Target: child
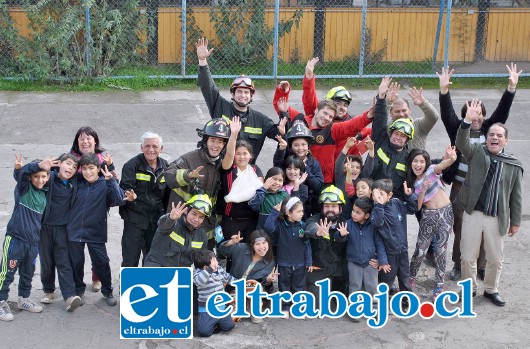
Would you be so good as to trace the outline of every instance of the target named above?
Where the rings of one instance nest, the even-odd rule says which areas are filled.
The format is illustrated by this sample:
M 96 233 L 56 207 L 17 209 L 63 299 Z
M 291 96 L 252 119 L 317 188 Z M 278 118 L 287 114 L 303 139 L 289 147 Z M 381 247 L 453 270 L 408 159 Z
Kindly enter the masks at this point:
M 257 229 L 263 229 L 266 220 L 273 210 L 273 206 L 283 203 L 281 202 L 290 196 L 282 187 L 285 180 L 285 176 L 283 170 L 278 167 L 272 167 L 266 172 L 265 181 L 262 188 L 257 189 L 255 195 L 249 202 L 249 206 L 255 211 L 259 211 L 259 216 Z
M 286 182 L 282 188 L 291 196 L 299 197 L 304 205 L 304 212 L 307 207 L 305 205 L 309 195 L 308 187 L 304 183 L 308 176 L 308 174 L 305 170 L 305 164 L 300 158 L 290 155 L 285 159 L 284 164 L 284 169 L 286 176 Z
M 218 213 L 223 215 L 221 226 L 225 240 L 229 240 L 240 231 L 245 242 L 257 225 L 259 214 L 250 208 L 248 204 L 249 200 L 253 198 L 256 190 L 263 185 L 263 175 L 261 170 L 258 166 L 250 164 L 252 157 L 253 149 L 249 142 L 242 140 L 237 141 L 238 136 L 241 128 L 239 117 L 235 116 L 230 123 L 231 134 L 226 147 L 226 153 L 222 161 L 221 176 L 221 189 L 218 196 L 216 208 Z
M 450 166 L 457 158 L 455 147 L 447 146 L 443 161 L 436 165 L 431 165 L 430 155 L 426 151 L 414 148 L 410 153 L 407 163 L 406 181 L 408 186 L 414 188 L 414 195 L 418 201 L 418 209 L 422 211 L 416 248 L 410 263 L 411 286 L 413 289 L 416 275 L 434 236 L 436 245 L 434 250 L 436 271 L 435 273 L 436 285 L 433 291 L 433 300 L 443 291 L 446 262 L 446 254 L 448 239 L 453 229 L 453 212 L 451 202 L 442 185 L 440 178 L 442 171 Z
M 387 259 L 384 243 L 380 235 L 373 229 L 373 225 L 370 219 L 370 215 L 373 205 L 371 200 L 367 197 L 359 198 L 355 201 L 351 215 L 351 219 L 344 223 L 339 223 L 338 232 L 343 239 L 340 240 L 347 240 L 347 254 L 349 277 L 349 290 L 350 294 L 361 290 L 364 284 L 364 290 L 372 295 L 377 294 L 378 269 L 370 265 L 370 261 L 377 258 L 380 270 L 388 273 L 391 269 Z
M 277 257 L 279 278 L 278 281 L 278 287 L 280 291 L 289 291 L 293 293 L 299 291 L 306 291 L 307 275 L 307 271 L 312 272 L 312 263 L 311 248 L 309 240 L 304 234 L 305 224 L 302 220 L 304 213 L 302 201 L 297 197 L 286 198 L 281 204 L 274 206 L 272 212 L 267 219 L 264 227 L 265 231 L 271 235 L 277 246 Z M 283 309 L 288 310 L 288 305 L 284 304 Z M 284 313 L 288 318 L 288 312 Z
M 285 160 L 292 155 L 300 160 L 304 163 L 307 176 L 305 183 L 308 188 L 308 198 L 305 204 L 306 214 L 308 216 L 319 211 L 318 199 L 324 180 L 320 164 L 316 158 L 311 154 L 310 149 L 314 142 L 314 138 L 311 131 L 302 121 L 299 120 L 294 122 L 292 126 L 285 135 L 286 140 L 278 135 L 276 138 L 279 143 L 273 158 L 273 162 L 274 166 L 285 168 Z M 281 122 L 279 128 L 282 133 L 281 124 Z M 286 120 L 287 118 L 281 119 Z
M 372 192 L 373 180 L 369 178 L 360 178 L 362 179 L 358 179 L 355 188 L 357 198 L 366 197 L 371 198 L 372 196 Z
M 228 273 L 219 265 L 214 253 L 206 249 L 199 249 L 194 254 L 194 261 L 195 271 L 193 279 L 198 291 L 198 299 L 199 312 L 197 324 L 197 331 L 199 336 L 204 337 L 209 337 L 214 333 L 214 329 L 218 326 L 223 331 L 229 332 L 235 327 L 235 323 L 230 314 L 220 319 L 211 317 L 205 308 L 206 302 L 209 296 L 216 292 L 223 291 L 226 283 L 231 283 L 236 280 L 233 276 Z
M 110 171 L 101 168 L 98 157 L 94 153 L 84 154 L 79 163 L 82 170 L 82 176 L 78 176 L 78 188 L 71 209 L 67 228 L 69 253 L 72 266 L 77 296 L 83 301 L 86 285 L 83 281 L 85 258 L 84 248 L 87 244 L 94 271 L 98 276 L 102 284 L 101 291 L 108 305 L 113 307 L 118 303 L 112 294 L 112 283 L 110 266 L 106 248 L 107 236 L 107 218 L 110 207 L 122 205 L 125 200 L 134 202 L 136 195 L 131 189 L 124 193 Z M 100 170 L 104 176 L 100 176 Z
M 372 213 L 371 220 L 375 230 L 383 238 L 388 259 L 391 270 L 387 273 L 379 273 L 379 281 L 387 284 L 390 289 L 397 274 L 400 291 L 411 291 L 408 251 L 407 230 L 407 214 L 414 214 L 417 209 L 417 201 L 411 196 L 412 190 L 407 186 L 406 182 L 403 184 L 406 201 L 403 201 L 397 198 L 392 198 L 393 184 L 392 180 L 388 179 L 381 179 L 374 182 L 372 189 L 373 200 L 375 204 Z
M 348 155 L 348 153 L 353 146 L 358 143 L 357 139 L 354 137 L 349 137 L 335 163 L 335 185 L 344 192 L 347 196 L 346 204 L 341 215 L 345 221 L 351 218 L 350 217 L 354 203 L 357 198 L 355 188 L 357 181 L 361 178 L 369 177 L 373 169 L 374 159 L 374 144 L 368 135 L 365 144 L 369 152 L 364 165 L 361 157 L 354 155 Z
M 19 270 L 18 301 L 17 308 L 34 313 L 42 312 L 43 307 L 34 303 L 30 298 L 31 284 L 34 273 L 40 237 L 41 220 L 46 206 L 46 190 L 45 185 L 48 181 L 50 168 L 58 165 L 58 161 L 50 158 L 39 162 L 34 161 L 18 169 L 14 173 L 17 184 L 15 188 L 15 207 L 6 229 L 6 234 L 3 246 L 3 256 L 0 262 L 0 321 L 13 321 L 13 316 L 8 305 L 9 287 L 14 279 L 15 273 Z
M 67 225 L 71 206 L 77 187 L 77 175 L 78 161 L 76 156 L 72 154 L 64 154 L 59 158 L 60 164 L 58 170 L 52 171 L 48 185 L 47 202 L 40 233 L 39 254 L 41 266 L 41 280 L 43 287 L 44 295 L 41 299 L 41 303 L 50 305 L 55 297 L 55 269 L 57 269 L 58 278 L 62 296 L 66 303 L 66 311 L 73 312 L 81 303 L 80 297 L 76 295 L 76 290 L 69 256 L 67 232 Z

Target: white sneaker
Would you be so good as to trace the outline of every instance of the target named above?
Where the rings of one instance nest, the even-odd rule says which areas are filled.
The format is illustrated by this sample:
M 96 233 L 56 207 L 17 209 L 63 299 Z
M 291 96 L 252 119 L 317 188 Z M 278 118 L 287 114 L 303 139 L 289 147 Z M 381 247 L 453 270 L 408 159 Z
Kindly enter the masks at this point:
M 99 292 L 101 290 L 102 284 L 100 280 L 99 280 L 92 282 L 92 291 L 95 292 Z
M 251 322 L 255 324 L 258 324 L 263 323 L 263 318 L 257 318 L 253 316 L 251 316 L 250 319 Z
M 25 298 L 19 297 L 18 302 L 18 309 L 23 310 L 25 310 L 34 313 L 38 313 L 42 312 L 43 308 L 42 306 L 38 305 L 28 298 Z
M 0 320 L 3 321 L 11 321 L 14 319 L 13 315 L 10 310 L 9 304 L 4 300 L 5 301 L 0 301 Z
M 70 296 L 66 301 L 66 305 L 67 303 L 66 309 L 68 312 L 72 312 L 78 307 L 81 305 L 81 298 L 78 296 Z
M 40 302 L 44 304 L 51 304 L 55 298 L 56 298 L 55 293 L 47 293 L 41 298 Z

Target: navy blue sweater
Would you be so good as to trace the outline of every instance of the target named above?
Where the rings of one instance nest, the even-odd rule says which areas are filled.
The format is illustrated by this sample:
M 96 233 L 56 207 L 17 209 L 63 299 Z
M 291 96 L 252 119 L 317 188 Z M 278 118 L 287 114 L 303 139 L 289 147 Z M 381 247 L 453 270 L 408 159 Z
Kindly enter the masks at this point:
M 362 267 L 366 267 L 371 259 L 375 259 L 377 258 L 380 265 L 384 265 L 388 264 L 388 260 L 383 240 L 379 234 L 373 229 L 372 221 L 368 220 L 363 224 L 359 224 L 351 219 L 346 222 L 349 234 L 341 238 L 339 231 L 334 232 L 338 239 L 347 241 L 346 248 L 346 255 L 348 262 L 351 262 Z
M 66 225 L 68 222 L 70 210 L 77 188 L 77 176 L 74 176 L 71 180 L 63 181 L 59 176 L 56 170 L 50 172 L 50 179 L 48 183 L 48 188 L 46 209 L 43 217 L 42 224 L 49 225 Z
M 371 220 L 377 233 L 380 234 L 384 241 L 386 252 L 388 255 L 397 254 L 403 252 L 408 251 L 407 228 L 407 214 L 414 214 L 417 210 L 417 201 L 410 196 L 406 196 L 406 202 L 396 198 L 392 198 L 387 204 L 383 205 L 375 203 L 371 215 Z
M 77 190 L 70 213 L 69 221 L 67 226 L 68 240 L 75 242 L 82 242 L 103 243 L 107 243 L 107 222 L 108 212 L 110 207 L 123 205 L 124 192 L 119 186 L 114 177 L 107 181 L 101 176 L 94 183 L 89 183 L 78 173 L 78 186 Z
M 305 236 L 304 232 L 305 224 L 302 222 L 291 222 L 287 220 L 277 220 L 279 213 L 277 210 L 273 209 L 273 210 L 266 220 L 264 230 L 271 235 L 277 248 L 277 261 L 279 266 L 293 266 L 298 267 L 305 266 L 307 267 L 312 266 L 312 262 L 311 249 L 309 241 Z

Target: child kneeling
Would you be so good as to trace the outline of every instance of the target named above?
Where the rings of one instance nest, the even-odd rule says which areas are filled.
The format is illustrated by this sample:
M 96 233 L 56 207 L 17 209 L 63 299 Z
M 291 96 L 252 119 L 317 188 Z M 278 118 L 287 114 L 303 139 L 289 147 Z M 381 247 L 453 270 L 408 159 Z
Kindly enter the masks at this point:
M 235 327 L 235 323 L 230 314 L 222 318 L 214 318 L 207 312 L 205 307 L 208 297 L 216 292 L 223 291 L 226 283 L 231 283 L 236 280 L 233 276 L 228 273 L 219 265 L 214 253 L 211 250 L 201 249 L 194 252 L 194 261 L 195 271 L 193 279 L 198 291 L 198 296 L 199 314 L 197 324 L 197 331 L 199 336 L 204 337 L 208 337 L 212 335 L 217 326 L 223 331 L 229 332 Z

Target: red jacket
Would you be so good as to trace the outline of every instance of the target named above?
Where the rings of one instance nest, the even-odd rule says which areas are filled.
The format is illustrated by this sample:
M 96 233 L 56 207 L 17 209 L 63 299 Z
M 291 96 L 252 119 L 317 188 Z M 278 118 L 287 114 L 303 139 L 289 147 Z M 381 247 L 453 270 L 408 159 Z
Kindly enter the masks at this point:
M 303 120 L 308 128 L 312 131 L 315 141 L 311 148 L 311 152 L 315 158 L 319 161 L 322 169 L 325 184 L 329 184 L 333 183 L 333 179 L 335 158 L 335 147 L 338 142 L 346 141 L 348 137 L 356 136 L 361 130 L 373 121 L 367 117 L 367 112 L 343 122 L 334 123 L 325 128 L 311 127 L 311 121 L 315 115 L 304 115 L 293 108 L 289 107 L 288 111 L 291 122 L 298 120 Z M 275 92 L 273 100 L 273 106 L 279 114 L 278 105 L 278 101 L 282 96 L 288 99 L 289 93 L 278 87 Z M 304 79 L 304 91 L 305 89 L 306 79 Z M 303 99 L 307 98 L 304 93 Z M 309 84 L 311 80 L 307 80 Z
M 313 114 L 317 107 L 319 102 L 316 92 L 315 77 L 311 79 L 307 79 L 304 74 L 303 83 L 303 101 L 304 111 L 307 116 Z M 362 156 L 366 152 L 366 148 L 364 146 L 360 146 L 354 145 L 348 152 L 349 155 L 355 155 Z M 334 155 L 336 159 L 339 155 L 347 141 L 347 139 L 345 139 L 337 142 Z M 371 127 L 365 127 L 360 131 L 361 135 L 361 139 L 365 139 L 367 136 L 371 136 Z M 348 114 L 341 120 L 336 120 L 333 122 L 344 122 L 349 120 L 353 118 L 353 115 Z

